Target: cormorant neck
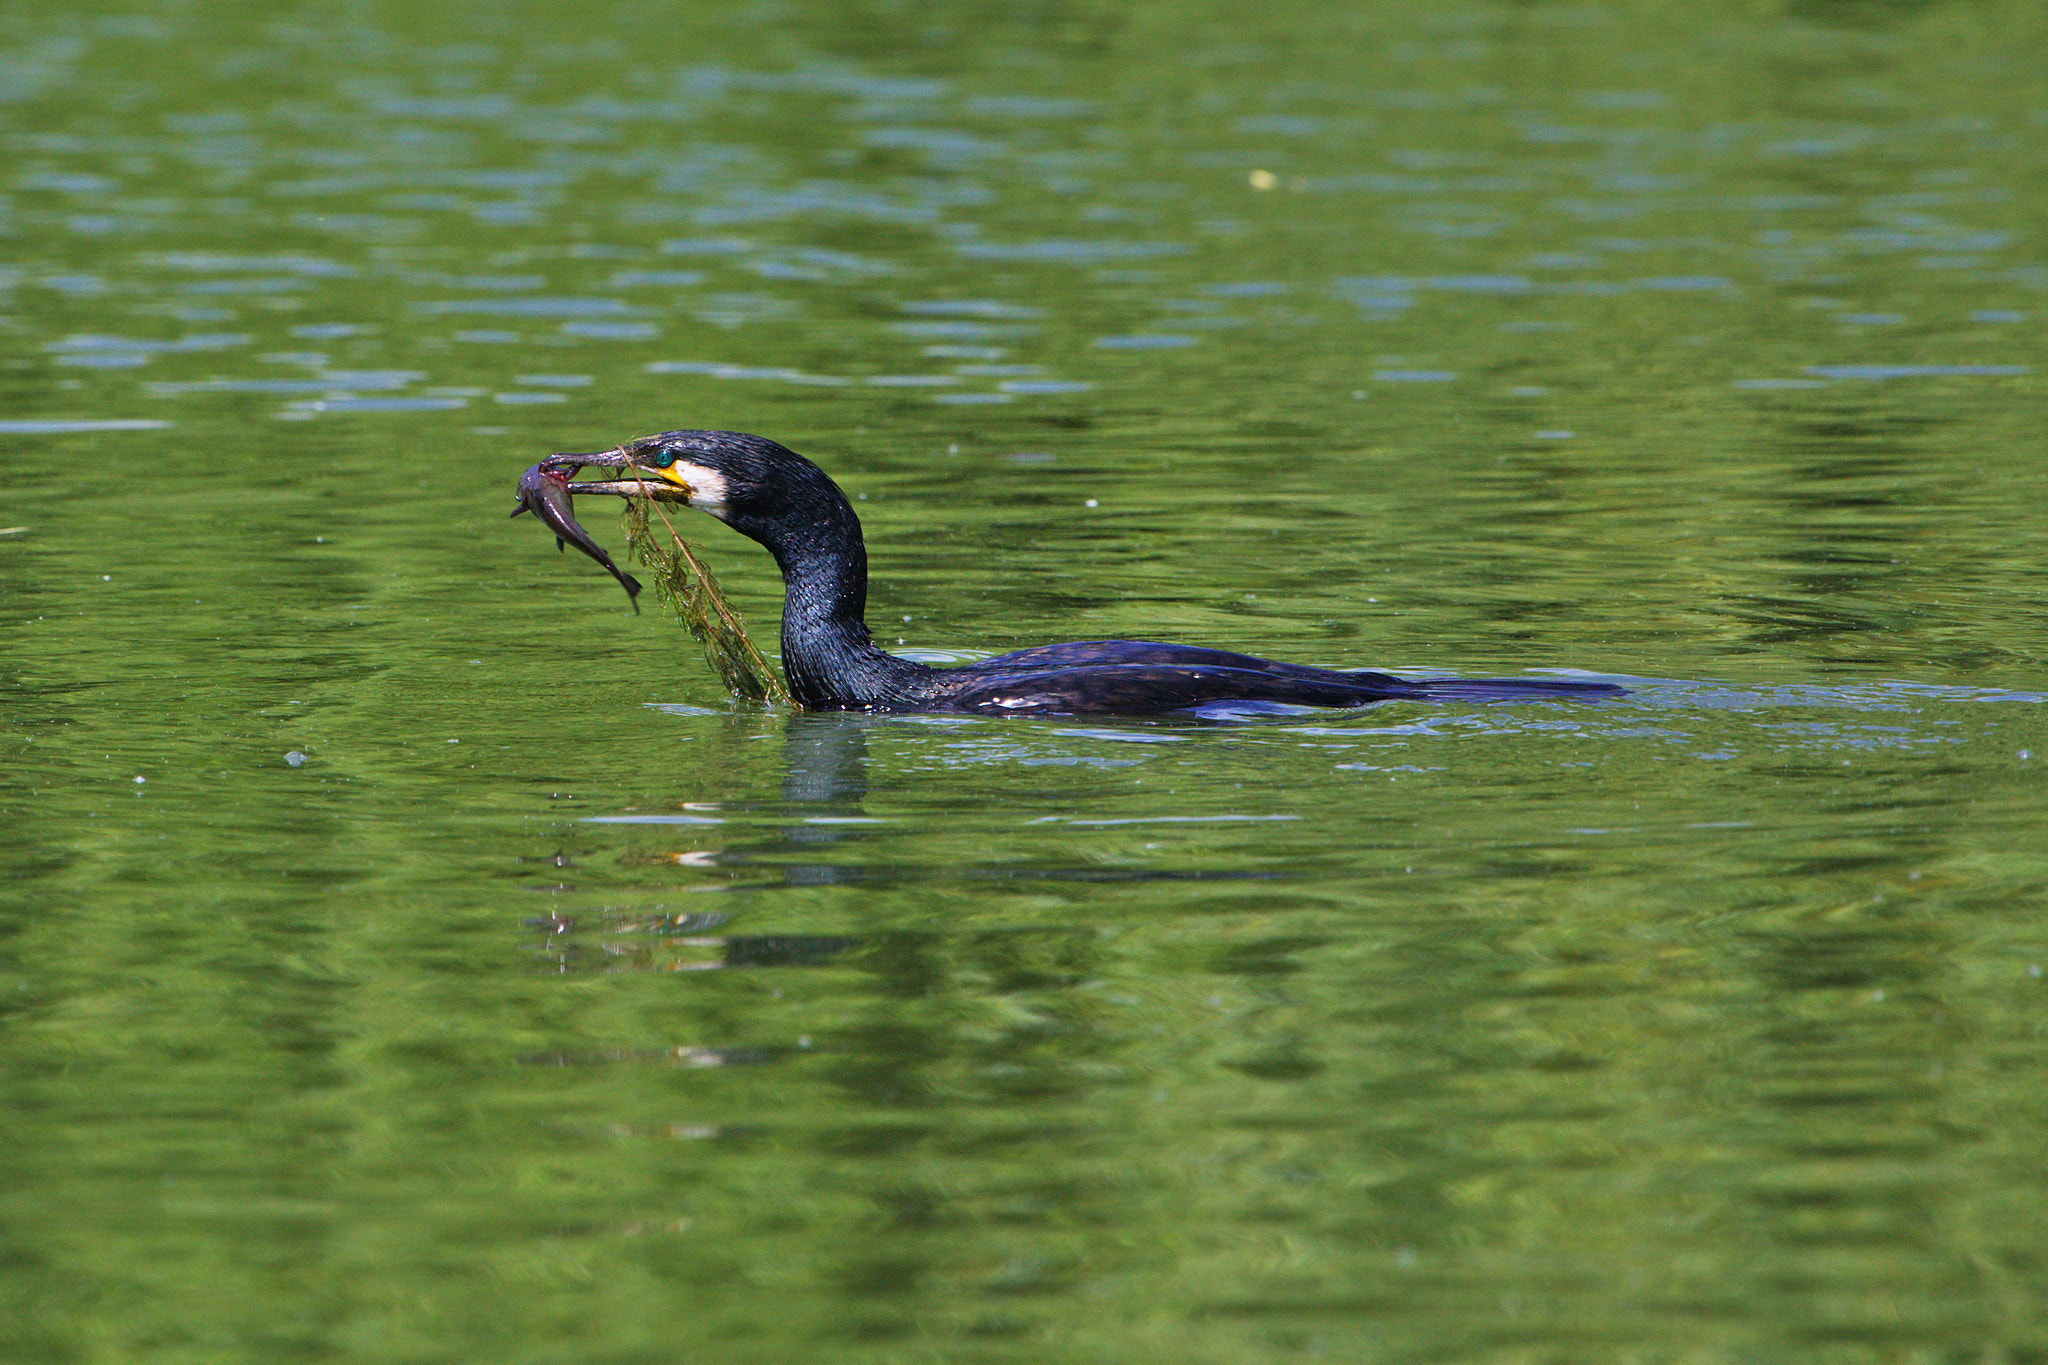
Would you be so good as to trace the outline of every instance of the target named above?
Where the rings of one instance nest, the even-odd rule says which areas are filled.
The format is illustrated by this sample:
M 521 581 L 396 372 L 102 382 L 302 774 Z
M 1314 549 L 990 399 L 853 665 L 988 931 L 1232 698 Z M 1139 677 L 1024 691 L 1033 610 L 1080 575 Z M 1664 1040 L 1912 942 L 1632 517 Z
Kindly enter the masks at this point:
M 842 709 L 880 706 L 907 698 L 931 669 L 888 654 L 875 645 L 864 618 L 868 568 L 859 520 L 836 486 L 824 479 L 822 488 L 807 489 L 798 508 L 758 523 L 735 518 L 733 525 L 768 548 L 778 563 L 786 587 L 781 639 L 783 670 L 797 704 L 812 709 Z

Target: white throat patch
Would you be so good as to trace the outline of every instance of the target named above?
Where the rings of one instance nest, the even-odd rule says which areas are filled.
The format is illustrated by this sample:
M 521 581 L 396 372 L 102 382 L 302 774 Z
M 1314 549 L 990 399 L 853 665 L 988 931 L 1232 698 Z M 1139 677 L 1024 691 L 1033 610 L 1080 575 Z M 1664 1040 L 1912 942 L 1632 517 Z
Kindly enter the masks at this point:
M 726 511 L 727 489 L 724 476 L 718 471 L 679 459 L 673 467 L 673 473 L 690 488 L 689 506 L 723 520 Z

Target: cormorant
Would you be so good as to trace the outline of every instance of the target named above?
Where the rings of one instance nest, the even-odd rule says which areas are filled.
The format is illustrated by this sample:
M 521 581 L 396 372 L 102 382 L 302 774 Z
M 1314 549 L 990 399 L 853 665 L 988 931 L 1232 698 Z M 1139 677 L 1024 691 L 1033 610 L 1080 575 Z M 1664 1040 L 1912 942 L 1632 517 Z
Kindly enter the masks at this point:
M 768 548 L 780 568 L 786 589 L 780 639 L 783 667 L 793 699 L 805 709 L 997 714 L 1159 714 L 1222 703 L 1258 702 L 1348 708 L 1385 700 L 1448 701 L 1580 700 L 1621 695 L 1613 684 L 1518 680 L 1408 680 L 1376 672 L 1338 670 L 1279 662 L 1210 648 L 1139 641 L 1110 640 L 1039 646 L 956 667 L 935 668 L 891 655 L 876 645 L 864 620 L 867 583 L 866 551 L 859 521 L 842 491 L 816 464 L 771 440 L 738 432 L 678 430 L 640 438 L 608 452 L 551 456 L 535 468 L 565 479 L 584 467 L 624 470 L 630 477 L 566 482 L 569 493 L 641 496 L 651 490 L 707 513 Z

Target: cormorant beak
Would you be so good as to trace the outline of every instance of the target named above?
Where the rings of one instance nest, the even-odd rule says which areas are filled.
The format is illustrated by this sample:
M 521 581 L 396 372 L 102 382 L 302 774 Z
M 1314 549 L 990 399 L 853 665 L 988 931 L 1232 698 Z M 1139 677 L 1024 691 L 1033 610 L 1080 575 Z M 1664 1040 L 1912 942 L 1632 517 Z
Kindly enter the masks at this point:
M 655 500 L 688 504 L 692 499 L 692 486 L 675 466 L 663 467 L 642 463 L 620 449 L 584 454 L 555 454 L 542 461 L 542 467 L 570 476 L 569 491 L 576 493 L 651 498 Z M 578 480 L 573 476 L 586 466 L 620 471 L 618 478 Z

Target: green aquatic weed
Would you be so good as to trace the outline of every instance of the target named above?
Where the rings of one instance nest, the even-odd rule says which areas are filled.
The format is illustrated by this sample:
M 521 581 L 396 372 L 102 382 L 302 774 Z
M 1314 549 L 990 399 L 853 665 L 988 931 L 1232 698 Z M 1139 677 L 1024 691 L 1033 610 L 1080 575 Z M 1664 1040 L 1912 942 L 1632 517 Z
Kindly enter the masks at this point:
M 742 700 L 789 706 L 795 705 L 780 676 L 748 634 L 740 615 L 727 601 L 716 580 L 652 498 L 628 498 L 622 515 L 628 542 L 642 564 L 650 570 L 658 594 L 705 649 L 708 660 L 732 695 Z M 655 531 L 652 516 L 659 516 L 664 535 Z

